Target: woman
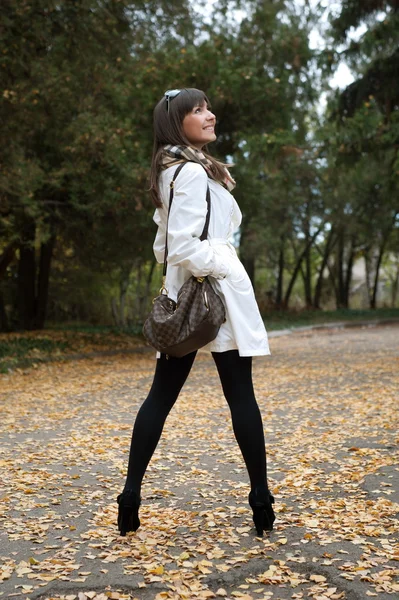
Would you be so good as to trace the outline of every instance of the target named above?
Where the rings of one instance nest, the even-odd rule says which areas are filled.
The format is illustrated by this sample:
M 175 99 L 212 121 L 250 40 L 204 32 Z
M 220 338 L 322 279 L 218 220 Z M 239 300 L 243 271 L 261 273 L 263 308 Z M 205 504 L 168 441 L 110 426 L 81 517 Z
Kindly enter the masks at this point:
M 185 163 L 174 183 L 174 197 L 168 224 L 168 266 L 166 284 L 169 297 L 176 300 L 179 289 L 190 276 L 209 276 L 215 290 L 223 300 L 226 310 L 226 321 L 222 324 L 217 337 L 204 348 L 211 351 L 231 413 L 234 432 L 248 471 L 251 487 L 249 503 L 253 511 L 253 519 L 258 535 L 263 535 L 263 530 L 272 530 L 275 517 L 272 506 L 274 500 L 267 487 L 265 445 L 261 415 L 255 398 L 252 381 L 252 356 L 270 354 L 266 330 L 260 315 L 250 280 L 229 239 L 241 221 L 241 212 L 229 190 L 233 189 L 234 182 L 225 166 L 203 151 L 207 144 L 215 140 L 215 115 L 211 112 L 208 99 L 203 92 L 192 88 L 167 91 L 154 110 L 154 147 L 151 170 L 151 192 L 156 209 L 154 217 L 158 230 L 154 245 L 154 252 L 158 262 L 163 263 L 170 184 L 178 164 Z M 196 355 L 195 351 L 179 359 L 158 354 L 154 380 L 148 396 L 138 412 L 133 431 L 127 477 L 123 492 L 118 497 L 118 525 L 121 535 L 138 529 L 141 484 L 147 467 L 160 438 L 165 421 L 187 378 Z M 211 195 L 211 215 L 207 240 L 200 240 L 207 212 L 206 193 L 208 184 Z

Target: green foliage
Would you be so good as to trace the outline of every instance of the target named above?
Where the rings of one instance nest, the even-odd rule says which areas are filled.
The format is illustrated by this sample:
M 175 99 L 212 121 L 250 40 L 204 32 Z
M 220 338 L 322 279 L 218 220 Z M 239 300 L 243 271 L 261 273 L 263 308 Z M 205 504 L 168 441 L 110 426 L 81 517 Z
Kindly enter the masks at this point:
M 27 327 L 42 326 L 54 240 L 72 246 L 81 263 L 98 270 L 107 265 L 122 265 L 138 255 L 148 259 L 151 209 L 146 197 L 148 166 L 151 149 L 151 114 L 155 96 L 161 92 L 152 84 L 148 88 L 146 79 L 154 67 L 153 59 L 148 56 L 149 48 L 153 52 L 164 43 L 181 42 L 183 30 L 191 40 L 194 30 L 186 21 L 192 10 L 187 2 L 170 3 L 166 2 L 148 3 L 144 10 L 141 2 L 84 0 L 77 2 L 62 1 L 55 5 L 44 0 L 7 1 L 2 16 L 4 24 L 0 65 L 5 90 L 0 103 L 0 119 L 4 123 L 3 136 L 10 142 L 0 148 L 0 232 L 2 239 L 0 249 L 16 241 L 18 266 L 10 266 L 8 278 L 18 277 L 17 296 L 24 299 L 21 307 L 13 306 L 11 320 Z
M 330 38 L 344 43 L 344 54 L 358 78 L 343 94 L 331 97 L 326 119 L 320 124 L 314 108 L 325 82 L 315 76 L 316 63 L 323 65 L 323 77 L 333 68 L 338 53 L 333 46 L 319 56 L 309 48 L 309 35 L 321 13 L 321 7 L 299 6 L 292 0 L 219 0 L 204 17 L 189 0 L 148 2 L 121 0 L 89 0 L 50 2 L 46 0 L 6 0 L 2 13 L 0 67 L 4 90 L 0 103 L 4 143 L 0 149 L 0 328 L 43 328 L 46 310 L 51 319 L 115 322 L 127 328 L 142 321 L 148 299 L 159 286 L 151 248 L 155 230 L 147 189 L 152 140 L 152 109 L 166 88 L 194 86 L 207 91 L 218 119 L 217 156 L 235 162 L 236 195 L 243 213 L 239 253 L 248 269 L 262 269 L 268 276 L 260 282 L 261 305 L 288 305 L 292 291 L 297 295 L 302 285 L 307 306 L 335 294 L 339 305 L 345 304 L 338 290 L 346 276 L 349 290 L 352 260 L 364 256 L 369 262 L 370 282 L 377 271 L 373 251 L 397 253 L 395 200 L 398 194 L 399 155 L 396 144 L 399 138 L 397 57 L 398 17 L 393 2 L 342 0 L 340 15 L 331 21 Z M 365 21 L 369 28 L 357 43 L 347 40 L 349 29 Z M 381 22 L 379 10 L 387 13 Z M 237 21 L 237 9 L 244 18 Z

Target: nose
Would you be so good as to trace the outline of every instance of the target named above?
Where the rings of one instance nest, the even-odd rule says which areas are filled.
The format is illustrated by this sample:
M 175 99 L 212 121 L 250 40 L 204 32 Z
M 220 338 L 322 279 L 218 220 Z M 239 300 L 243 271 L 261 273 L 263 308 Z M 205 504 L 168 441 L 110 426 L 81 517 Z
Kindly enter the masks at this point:
M 212 113 L 208 108 L 207 115 L 207 120 L 214 121 L 216 121 L 216 117 L 214 113 Z

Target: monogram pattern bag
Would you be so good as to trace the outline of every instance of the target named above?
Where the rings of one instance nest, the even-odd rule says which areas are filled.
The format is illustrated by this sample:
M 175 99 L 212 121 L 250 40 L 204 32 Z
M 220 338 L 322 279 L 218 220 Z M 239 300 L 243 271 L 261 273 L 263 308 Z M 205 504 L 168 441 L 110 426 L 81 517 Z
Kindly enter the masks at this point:
M 173 199 L 174 183 L 185 162 L 177 168 L 170 186 L 170 193 L 166 235 L 162 286 L 159 296 L 154 299 L 152 309 L 143 326 L 143 333 L 149 344 L 160 352 L 173 357 L 181 357 L 204 346 L 213 340 L 217 335 L 221 325 L 225 320 L 225 309 L 221 299 L 214 290 L 206 277 L 190 277 L 179 290 L 176 302 L 167 296 L 168 292 L 165 287 L 167 267 L 168 245 L 168 222 Z M 205 240 L 208 234 L 211 207 L 210 192 L 208 186 L 206 198 L 208 207 L 205 224 L 200 239 Z

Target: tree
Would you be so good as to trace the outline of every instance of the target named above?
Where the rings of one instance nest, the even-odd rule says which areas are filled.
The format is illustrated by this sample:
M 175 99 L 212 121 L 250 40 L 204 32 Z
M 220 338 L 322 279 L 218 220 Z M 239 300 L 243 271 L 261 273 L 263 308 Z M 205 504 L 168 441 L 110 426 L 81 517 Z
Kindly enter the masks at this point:
M 0 150 L 2 173 L 0 180 L 0 226 L 3 254 L 0 259 L 3 275 L 9 274 L 5 293 L 15 308 L 12 317 L 16 325 L 28 329 L 42 327 L 44 323 L 52 258 L 57 239 L 85 240 L 83 247 L 87 250 L 91 240 L 97 251 L 105 245 L 108 255 L 123 257 L 139 254 L 143 246 L 140 211 L 148 212 L 143 203 L 150 143 L 151 113 L 153 90 L 148 90 L 141 84 L 152 65 L 142 59 L 150 46 L 161 40 L 193 35 L 193 30 L 186 18 L 191 12 L 187 2 L 151 2 L 143 6 L 142 2 L 87 0 L 50 3 L 44 0 L 6 0 L 2 10 L 2 35 L 1 71 L 5 90 L 0 105 L 3 135 L 10 142 Z M 110 234 L 111 223 L 123 231 L 124 246 Z
M 399 88 L 399 58 L 398 49 L 399 33 L 398 6 L 396 2 L 346 0 L 342 2 L 340 14 L 331 23 L 332 44 L 346 43 L 342 54 L 356 75 L 356 80 L 341 93 L 336 94 L 330 103 L 330 125 L 326 125 L 325 132 L 329 147 L 326 153 L 336 182 L 336 199 L 332 206 L 335 233 L 337 240 L 333 269 L 338 306 L 348 307 L 352 268 L 355 258 L 365 257 L 370 306 L 375 309 L 380 269 L 389 238 L 399 224 L 397 218 L 398 212 L 395 200 L 398 196 Z M 350 41 L 349 30 L 365 22 L 369 25 L 367 31 L 356 41 Z M 334 53 L 330 47 L 326 53 L 330 58 Z

